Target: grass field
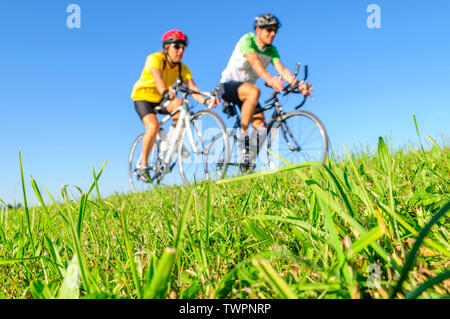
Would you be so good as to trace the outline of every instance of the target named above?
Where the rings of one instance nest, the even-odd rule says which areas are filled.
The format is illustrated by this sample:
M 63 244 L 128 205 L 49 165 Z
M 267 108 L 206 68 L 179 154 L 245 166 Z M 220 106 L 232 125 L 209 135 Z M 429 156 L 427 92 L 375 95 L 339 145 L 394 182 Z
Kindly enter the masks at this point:
M 450 266 L 449 218 L 447 213 L 450 209 L 450 147 L 433 142 L 434 146 L 426 151 L 421 147 L 407 147 L 395 152 L 390 151 L 381 137 L 375 152 L 361 150 L 341 159 L 334 159 L 324 165 L 304 165 L 300 167 L 287 167 L 276 172 L 249 175 L 234 179 L 188 187 L 160 188 L 150 192 L 100 198 L 97 180 L 100 174 L 93 171 L 93 183 L 90 191 L 69 187 L 62 190 L 67 202 L 44 205 L 42 194 L 51 197 L 35 180 L 23 180 L 23 187 L 33 187 L 41 206 L 12 209 L 3 205 L 0 209 L 0 296 L 4 298 L 391 298 L 444 298 L 450 295 Z

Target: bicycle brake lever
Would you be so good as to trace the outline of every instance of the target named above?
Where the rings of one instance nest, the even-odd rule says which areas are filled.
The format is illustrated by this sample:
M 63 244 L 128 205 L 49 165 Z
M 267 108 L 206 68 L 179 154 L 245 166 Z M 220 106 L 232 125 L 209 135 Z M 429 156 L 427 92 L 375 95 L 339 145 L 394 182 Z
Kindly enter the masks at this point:
M 304 98 L 302 102 L 296 107 L 295 108 L 296 110 L 302 107 L 305 103 L 308 97 L 309 96 L 304 96 Z

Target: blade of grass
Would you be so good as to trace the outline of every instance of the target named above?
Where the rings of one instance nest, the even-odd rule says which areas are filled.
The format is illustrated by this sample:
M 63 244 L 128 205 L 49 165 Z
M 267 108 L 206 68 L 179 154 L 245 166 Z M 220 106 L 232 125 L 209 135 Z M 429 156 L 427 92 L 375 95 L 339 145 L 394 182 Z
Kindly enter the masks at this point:
M 129 238 L 128 226 L 127 225 L 126 213 L 121 208 L 120 215 L 120 219 L 123 232 L 124 241 L 125 241 L 126 250 L 128 257 L 128 262 L 129 262 L 133 280 L 136 292 L 139 299 L 141 299 L 142 298 L 141 289 L 138 276 L 136 264 L 134 258 L 134 256 Z
M 29 262 L 41 259 L 43 257 L 32 257 L 28 258 L 23 258 L 5 259 L 0 259 L 0 265 L 5 265 L 18 263 Z
M 96 174 L 94 168 L 92 164 L 91 166 L 92 170 L 94 179 L 94 181 L 89 190 L 87 193 L 89 198 L 89 196 L 95 186 L 97 195 L 98 202 L 101 199 L 98 185 L 98 181 L 102 173 L 104 168 L 107 163 L 107 160 L 106 160 L 101 167 L 98 174 Z
M 49 252 L 52 259 L 53 264 L 56 271 L 58 275 L 61 280 L 63 279 L 62 273 L 60 267 L 61 269 L 61 263 L 59 259 L 58 261 L 58 257 L 54 248 L 53 244 L 49 238 L 45 235 L 44 238 L 45 238 L 46 246 Z
M 418 252 L 419 248 L 433 225 L 450 210 L 450 202 L 448 202 L 438 213 L 431 218 L 431 219 L 420 232 L 417 238 L 406 259 L 400 278 L 391 295 L 391 299 L 395 297 L 396 294 L 402 290 L 402 286 L 403 282 L 407 279 L 407 275 L 410 269 L 412 268 L 417 251 Z
M 45 188 L 47 193 L 47 194 L 51 200 L 55 208 L 57 209 L 58 213 L 63 220 L 65 224 L 70 225 L 70 222 L 67 216 L 59 209 L 58 210 L 58 205 L 55 200 L 54 198 L 48 190 L 49 189 Z
M 309 167 L 313 165 L 320 164 L 320 162 L 309 162 L 307 163 L 303 163 L 295 165 L 284 166 L 284 167 L 278 169 L 265 171 L 257 173 L 255 173 L 247 175 L 239 176 L 227 179 L 222 179 L 215 182 L 215 183 L 219 185 L 222 184 L 231 183 L 241 181 L 249 180 L 265 176 L 277 174 L 300 168 Z
M 331 213 L 329 204 L 322 198 L 320 198 L 319 203 L 322 208 L 322 211 L 325 217 L 325 223 L 331 238 L 334 244 L 335 249 L 338 259 L 339 266 L 341 270 L 349 290 L 349 294 L 351 295 L 353 290 L 353 281 L 352 276 L 349 270 L 349 266 L 346 261 L 344 252 L 341 244 L 341 240 L 339 239 L 338 234 Z
M 394 219 L 398 221 L 400 225 L 401 225 L 412 234 L 416 236 L 420 233 L 412 227 L 402 216 L 395 212 L 390 211 L 389 207 L 387 207 L 381 203 L 379 202 L 378 201 L 379 207 L 381 207 L 385 213 L 391 215 Z M 433 241 L 426 238 L 425 237 L 424 242 L 429 248 L 435 249 L 446 256 L 450 256 L 450 251 L 437 243 Z
M 358 240 L 353 243 L 346 252 L 347 254 L 347 258 L 350 259 L 354 257 L 361 251 L 368 247 L 384 235 L 384 231 L 382 227 L 378 226 L 373 229 L 369 231 L 366 235 L 362 237 Z
M 345 205 L 350 213 L 351 216 L 354 217 L 356 216 L 356 211 L 350 201 L 348 197 L 345 193 L 342 186 L 337 177 L 333 172 L 327 165 L 323 164 L 322 167 L 327 171 L 329 178 L 335 185 Z
M 86 212 L 87 204 L 87 200 L 88 194 L 84 193 L 83 193 L 80 200 L 80 205 L 78 217 L 77 228 L 77 234 L 79 239 L 81 239 L 82 227 L 83 222 Z
M 80 243 L 80 237 L 78 232 L 70 215 L 64 214 L 61 210 L 57 208 L 59 214 L 68 228 L 69 233 L 70 233 L 72 238 L 73 248 L 78 259 L 82 281 L 83 286 L 88 294 L 93 293 L 93 289 L 92 285 L 89 280 L 89 274 L 86 268 L 83 257 L 82 249 Z M 62 192 L 64 198 L 71 208 L 73 207 L 69 202 L 66 189 L 67 185 L 63 187 Z M 49 191 L 46 189 L 47 193 L 52 201 L 55 207 L 58 207 L 55 200 Z M 80 205 L 80 209 L 84 207 L 84 209 L 87 208 L 83 205 Z M 81 189 L 75 186 L 78 190 L 82 193 Z M 80 212 L 83 214 L 85 212 Z
M 41 194 L 36 182 L 31 175 L 31 183 L 37 198 L 46 215 L 48 222 L 53 232 L 54 231 L 55 233 L 56 230 L 53 224 L 51 217 L 47 208 L 47 207 L 44 202 Z
M 327 233 L 320 230 L 305 222 L 301 220 L 288 217 L 277 216 L 273 215 L 265 215 L 261 216 L 253 216 L 247 217 L 251 219 L 262 220 L 271 220 L 280 222 L 289 223 L 300 227 L 306 230 L 312 234 L 319 239 L 320 238 L 326 239 L 325 240 L 325 242 L 329 242 L 330 244 L 334 244 L 329 240 L 331 236 Z
M 379 137 L 378 151 L 378 158 L 382 165 L 383 170 L 386 176 L 389 192 L 390 211 L 395 212 L 395 209 L 393 196 L 393 192 L 392 175 L 394 162 L 393 161 L 390 153 L 382 137 Z M 398 227 L 396 219 L 393 219 L 392 222 L 394 226 L 396 238 L 399 243 L 401 241 Z
M 205 241 L 208 246 L 210 243 L 209 236 L 210 238 L 210 226 L 211 222 L 212 206 L 211 184 L 211 181 L 212 180 L 208 179 L 207 190 L 207 201 L 206 220 L 206 228 Z
M 21 178 L 22 187 L 24 203 L 24 207 L 27 223 L 29 237 L 31 244 L 33 255 L 35 255 L 35 248 L 34 244 L 33 235 L 31 228 L 30 214 L 29 212 L 26 194 L 24 178 L 23 171 L 22 159 L 21 155 L 21 151 L 19 151 L 20 168 Z
M 357 179 L 363 194 L 363 199 L 365 203 L 366 207 L 371 214 L 372 216 L 376 217 L 376 213 L 374 211 L 372 207 L 372 204 L 370 200 L 367 192 L 364 186 L 364 184 L 358 171 L 356 168 L 355 164 L 347 150 L 344 145 L 344 149 L 347 155 L 347 157 Z
M 438 144 L 432 137 L 428 135 L 427 137 L 440 152 L 442 151 L 442 149 Z
M 282 299 L 297 299 L 297 297 L 288 285 L 276 272 L 272 267 L 269 262 L 261 258 L 257 258 L 252 261 L 253 265 L 257 268 L 262 276 L 269 285 L 280 295 Z
M 176 259 L 176 250 L 172 248 L 166 248 L 166 249 L 161 258 L 159 263 L 156 268 L 156 270 L 152 277 L 150 282 L 144 290 L 144 299 L 159 299 L 164 298 L 164 294 L 167 288 L 168 283 L 170 278 L 170 274 Z
M 423 153 L 425 153 L 424 146 L 423 148 L 422 142 L 420 136 L 420 134 L 417 121 L 415 114 L 414 112 L 413 115 L 416 130 L 419 140 L 420 145 Z
M 193 197 L 193 193 L 189 193 L 189 195 L 183 208 L 183 210 L 178 222 L 178 224 L 176 236 L 174 244 L 175 248 L 177 252 L 180 250 L 181 240 L 183 236 L 187 220 L 188 213 L 192 203 Z
M 440 283 L 449 278 L 450 278 L 450 270 L 448 270 L 436 276 L 429 279 L 424 283 L 422 284 L 412 292 L 406 296 L 406 299 L 416 299 L 421 293 L 430 288 Z
M 51 292 L 47 284 L 41 280 L 39 279 L 35 279 L 30 285 L 30 291 L 34 299 L 54 299 L 54 297 Z
M 74 244 L 76 255 L 78 259 L 78 263 L 79 263 L 82 280 L 83 285 L 87 292 L 89 294 L 93 292 L 91 285 L 88 279 L 88 273 L 84 263 L 82 249 L 80 243 L 80 239 L 78 235 L 74 225 L 71 218 L 70 217 L 66 219 L 69 221 L 69 229 L 72 236 L 72 239 Z
M 368 232 L 354 219 L 342 209 L 340 205 L 332 199 L 327 197 L 329 196 L 326 193 L 316 185 L 312 185 L 310 186 L 316 194 L 318 198 L 321 198 L 327 200 L 330 207 L 332 209 L 345 221 L 357 231 L 361 236 L 365 236 Z M 401 268 L 394 258 L 387 253 L 378 243 L 374 242 L 370 245 L 379 255 L 382 258 L 387 262 L 393 265 L 396 270 L 401 270 Z

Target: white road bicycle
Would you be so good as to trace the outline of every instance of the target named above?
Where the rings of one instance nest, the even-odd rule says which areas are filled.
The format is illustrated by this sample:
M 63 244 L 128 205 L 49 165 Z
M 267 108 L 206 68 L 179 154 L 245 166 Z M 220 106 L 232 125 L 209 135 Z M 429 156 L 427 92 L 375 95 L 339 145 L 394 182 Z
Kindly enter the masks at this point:
M 183 104 L 171 114 L 164 117 L 160 122 L 161 127 L 170 120 L 173 115 L 180 112 L 177 124 L 174 128 L 174 134 L 169 135 L 165 145 L 161 138 L 161 134 L 157 135 L 156 142 L 148 157 L 149 176 L 143 176 L 140 169 L 142 154 L 142 145 L 143 133 L 137 137 L 132 146 L 129 157 L 128 173 L 131 189 L 135 192 L 148 190 L 155 186 L 160 184 L 163 179 L 171 174 L 173 184 L 179 184 L 180 178 L 172 174 L 174 167 L 178 164 L 180 174 L 183 182 L 187 184 L 197 183 L 206 180 L 214 181 L 224 177 L 229 159 L 229 146 L 226 127 L 219 115 L 208 108 L 193 113 L 188 96 L 194 94 L 200 94 L 211 99 L 212 103 L 218 94 L 218 87 L 213 93 L 192 91 L 179 80 L 172 87 L 178 92 L 182 93 Z

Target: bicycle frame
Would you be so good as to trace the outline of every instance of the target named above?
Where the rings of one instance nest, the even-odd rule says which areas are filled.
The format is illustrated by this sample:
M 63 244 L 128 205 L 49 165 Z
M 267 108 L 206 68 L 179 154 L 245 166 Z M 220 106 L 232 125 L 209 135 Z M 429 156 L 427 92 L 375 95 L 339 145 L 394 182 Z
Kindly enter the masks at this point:
M 173 156 L 177 150 L 179 137 L 182 136 L 187 127 L 187 133 L 192 147 L 195 152 L 198 152 L 194 144 L 192 133 L 190 129 L 190 117 L 191 113 L 187 97 L 183 97 L 183 101 L 182 105 L 173 112 L 163 118 L 160 122 L 160 126 L 161 126 L 168 122 L 176 113 L 180 112 L 180 116 L 176 125 L 174 134 L 168 142 L 170 146 L 165 155 L 163 160 L 162 175 L 160 178 L 169 172 L 174 167 L 171 164 Z
M 165 117 L 161 120 L 160 125 L 162 125 L 169 121 L 176 113 L 181 112 L 177 123 L 175 127 L 175 132 L 171 140 L 168 141 L 170 146 L 164 157 L 162 171 L 160 179 L 166 174 L 171 171 L 174 166 L 174 164 L 171 165 L 173 155 L 177 151 L 177 147 L 181 147 L 178 142 L 179 138 L 184 136 L 186 134 L 188 135 L 188 139 L 192 147 L 193 152 L 197 154 L 199 153 L 199 151 L 195 144 L 193 134 L 190 128 L 192 111 L 191 112 L 190 104 L 188 100 L 188 92 L 183 90 L 182 98 L 183 96 L 183 101 L 182 105 L 173 112 Z M 205 92 L 201 94 L 207 95 Z
M 190 171 L 185 169 L 184 165 L 190 165 L 189 160 L 184 162 L 184 159 L 189 158 L 193 159 L 197 155 L 205 156 L 209 156 L 210 149 L 206 148 L 206 144 L 203 140 L 203 134 L 201 126 L 197 125 L 198 117 L 203 117 L 205 112 L 214 119 L 216 124 L 223 133 L 224 140 L 227 141 L 225 125 L 218 115 L 212 111 L 204 109 L 197 112 L 193 112 L 189 99 L 189 95 L 198 95 L 206 97 L 207 107 L 209 109 L 216 103 L 218 94 L 218 87 L 212 92 L 207 92 L 195 91 L 184 85 L 180 79 L 170 86 L 177 93 L 182 93 L 181 105 L 171 113 L 167 113 L 164 109 L 170 102 L 167 100 L 155 108 L 157 115 L 166 114 L 159 122 L 160 128 L 177 114 L 179 119 L 172 129 L 171 133 L 167 141 L 168 147 L 162 151 L 159 139 L 157 139 L 150 154 L 152 157 L 150 166 L 147 166 L 148 171 L 152 175 L 145 176 L 140 166 L 142 162 L 142 151 L 139 155 L 136 148 L 143 143 L 143 139 L 144 133 L 138 136 L 133 144 L 129 157 L 129 162 L 128 169 L 131 188 L 135 191 L 140 182 L 144 183 L 159 184 L 168 173 L 179 163 L 181 176 L 186 183 L 190 183 L 185 173 Z M 228 157 L 228 143 L 224 143 L 227 150 L 224 162 Z M 174 153 L 179 153 L 178 159 L 174 160 Z M 207 172 L 207 163 L 205 159 L 205 172 Z
M 282 92 L 274 92 L 271 97 L 264 102 L 266 103 L 272 102 L 263 107 L 263 113 L 275 107 L 275 110 L 267 125 L 267 134 L 264 135 L 266 139 L 274 126 L 282 117 L 282 116 L 287 113 L 283 111 L 278 95 L 278 94 Z M 291 151 L 296 151 L 300 150 L 300 147 L 290 131 L 289 127 L 284 128 L 281 124 L 281 131 Z M 233 128 L 235 130 L 241 126 L 241 118 L 236 114 L 236 122 Z M 287 85 L 283 90 L 285 95 L 289 93 L 298 93 L 294 90 L 290 90 L 290 85 Z M 307 96 L 304 96 L 303 100 L 295 109 L 301 108 L 305 103 L 307 99 Z M 305 65 L 304 70 L 305 75 L 303 81 L 306 81 L 308 74 L 308 67 L 309 66 Z M 291 139 L 296 145 L 296 147 L 292 147 L 286 134 L 290 135 Z M 297 63 L 295 74 L 294 76 L 296 77 L 298 73 L 300 67 L 300 63 Z M 254 159 L 259 155 L 260 149 L 257 149 L 256 154 L 252 154 L 251 158 Z M 236 138 L 236 133 L 234 130 L 234 138 Z M 265 139 L 264 139 L 261 144 L 265 142 Z

